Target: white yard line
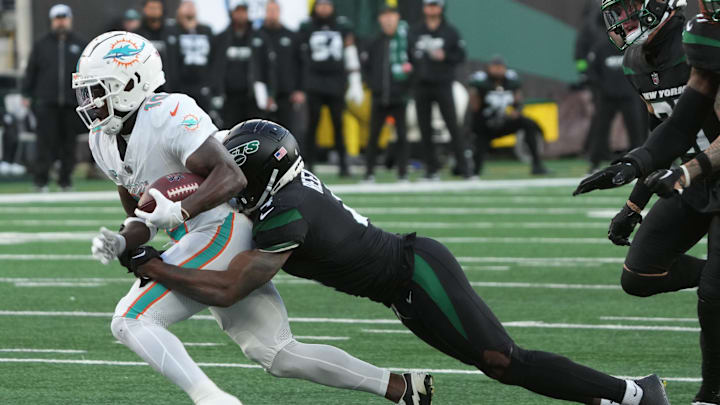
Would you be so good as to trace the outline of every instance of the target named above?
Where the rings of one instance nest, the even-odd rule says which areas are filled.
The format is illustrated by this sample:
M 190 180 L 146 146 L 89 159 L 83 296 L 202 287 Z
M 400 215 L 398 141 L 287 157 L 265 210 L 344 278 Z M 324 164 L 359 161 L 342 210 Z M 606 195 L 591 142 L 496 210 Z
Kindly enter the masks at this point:
M 127 367 L 142 367 L 149 365 L 146 363 L 135 361 L 84 360 L 58 359 L 28 358 L 0 358 L 0 363 L 27 363 L 48 364 L 81 365 L 116 366 Z M 428 369 L 406 368 L 394 366 L 387 367 L 390 371 L 397 372 L 425 372 L 433 374 L 472 375 L 484 376 L 484 374 L 478 370 L 468 369 Z M 254 364 L 230 363 L 211 363 L 201 362 L 197 365 L 204 368 L 231 368 L 254 369 L 261 369 L 261 366 Z M 668 377 L 662 376 L 665 381 L 695 383 L 702 381 L 700 378 L 690 377 Z M 638 379 L 643 377 L 635 376 L 621 376 L 622 379 Z
M 371 221 L 374 225 L 384 228 L 400 228 L 423 229 L 607 229 L 609 225 L 607 221 L 599 222 L 498 222 L 433 222 L 429 221 L 425 222 L 409 221 Z
M 500 265 L 496 266 L 489 265 L 487 266 L 463 266 L 463 270 L 466 271 L 509 271 L 511 267 L 509 266 Z
M 121 207 L 85 206 L 61 207 L 54 206 L 42 207 L 28 207 L 24 206 L 20 207 L 14 207 L 0 206 L 0 214 L 33 214 L 33 216 L 39 214 L 90 214 L 94 215 L 101 214 L 116 214 L 119 216 L 124 216 L 124 214 Z
M 350 340 L 350 337 L 342 336 L 300 336 L 294 335 L 294 338 L 302 340 L 309 340 L 330 341 L 345 341 Z
M 623 321 L 655 322 L 681 322 L 698 323 L 698 318 L 682 318 L 660 317 L 642 317 L 620 316 L 603 316 L 599 318 L 602 320 Z
M 699 327 L 658 326 L 638 325 L 608 324 L 585 324 L 563 323 L 551 323 L 539 321 L 515 321 L 513 322 L 502 322 L 503 326 L 507 327 L 526 328 L 570 329 L 603 330 L 630 331 L 654 331 L 677 332 L 691 332 L 695 333 L 700 331 Z M 361 329 L 362 332 L 374 334 L 410 334 L 413 332 L 403 329 Z
M 550 289 L 573 290 L 620 290 L 622 287 L 618 284 L 575 284 L 553 283 L 505 282 L 470 282 L 471 285 L 475 287 L 506 288 L 529 288 Z
M 514 264 L 537 263 L 546 263 L 550 264 L 557 263 L 568 263 L 572 264 L 579 263 L 624 264 L 624 257 L 495 257 L 489 256 L 485 257 L 467 256 L 462 256 L 457 258 L 460 263 L 509 263 Z
M 355 210 L 364 215 L 541 215 L 545 216 L 562 215 L 588 215 L 588 208 L 564 208 L 550 207 L 546 208 L 530 207 L 425 207 L 353 207 Z
M 89 260 L 96 260 L 90 255 L 57 254 L 0 254 L 0 261 L 66 261 Z
M 480 243 L 489 244 L 520 244 L 524 245 L 535 244 L 551 244 L 556 245 L 573 244 L 601 244 L 606 245 L 610 243 L 607 238 L 570 237 L 453 237 L 441 237 L 433 238 L 443 243 L 452 244 L 476 244 Z
M 0 352 L 5 353 L 46 353 L 69 354 L 84 354 L 88 352 L 85 350 L 58 349 L 40 349 L 18 348 L 0 348 Z
M 107 226 L 109 221 L 97 220 L 83 220 L 79 219 L 75 220 L 65 220 L 49 219 L 45 220 L 23 219 L 18 220 L 0 220 L 0 227 L 12 226 L 27 227 L 35 226 L 46 227 L 58 226 L 65 227 L 94 227 Z
M 397 204 L 417 204 L 430 203 L 442 205 L 450 205 L 461 204 L 465 205 L 484 204 L 516 204 L 533 206 L 539 204 L 580 206 L 581 205 L 598 205 L 609 209 L 614 206 L 618 206 L 618 212 L 625 198 L 619 197 L 592 196 L 592 198 L 575 198 L 568 193 L 567 195 L 549 196 L 527 195 L 436 195 L 417 196 L 412 194 L 393 196 L 380 195 L 372 196 L 349 197 L 347 202 L 354 204 L 376 203 Z

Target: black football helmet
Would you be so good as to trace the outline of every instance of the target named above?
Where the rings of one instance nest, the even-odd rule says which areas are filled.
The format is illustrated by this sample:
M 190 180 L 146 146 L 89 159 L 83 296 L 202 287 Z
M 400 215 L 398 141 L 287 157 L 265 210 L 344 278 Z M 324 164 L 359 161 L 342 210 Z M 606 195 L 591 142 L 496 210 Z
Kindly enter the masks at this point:
M 272 121 L 257 119 L 253 119 L 238 124 L 230 130 L 223 141 L 224 145 L 247 178 L 248 184 L 237 196 L 240 211 L 246 214 L 251 213 L 284 186 L 290 182 L 303 170 L 304 164 L 299 152 L 298 144 L 293 135 L 287 129 Z
M 619 50 L 625 50 L 631 45 L 644 43 L 654 31 L 664 23 L 671 15 L 673 11 L 684 8 L 687 4 L 687 0 L 602 0 L 601 7 L 609 37 Z
M 701 13 L 703 14 L 705 18 L 714 23 L 720 22 L 720 0 L 699 0 Z

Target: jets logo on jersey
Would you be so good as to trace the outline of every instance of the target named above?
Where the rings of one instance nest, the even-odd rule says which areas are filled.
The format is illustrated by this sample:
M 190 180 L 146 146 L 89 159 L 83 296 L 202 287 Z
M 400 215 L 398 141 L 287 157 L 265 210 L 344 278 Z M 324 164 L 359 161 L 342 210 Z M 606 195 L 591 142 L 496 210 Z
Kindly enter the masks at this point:
M 253 140 L 238 146 L 229 150 L 229 152 L 233 157 L 235 161 L 238 166 L 242 166 L 245 162 L 247 158 L 247 155 L 253 154 L 259 150 L 260 142 L 257 140 Z
M 195 131 L 199 126 L 199 118 L 193 114 L 188 114 L 186 115 L 185 115 L 181 124 L 185 129 L 191 131 Z
M 139 62 L 139 55 L 145 47 L 145 43 L 142 43 L 140 47 L 139 47 L 133 42 L 127 39 L 120 39 L 112 45 L 111 50 L 102 58 L 105 60 L 111 60 L 119 66 L 128 67 L 138 62 Z

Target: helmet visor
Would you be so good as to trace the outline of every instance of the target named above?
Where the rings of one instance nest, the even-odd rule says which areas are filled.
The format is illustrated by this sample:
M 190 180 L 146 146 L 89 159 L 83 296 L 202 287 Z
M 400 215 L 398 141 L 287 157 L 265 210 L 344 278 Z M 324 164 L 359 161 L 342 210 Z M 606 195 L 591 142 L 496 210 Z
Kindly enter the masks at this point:
M 720 22 L 720 0 L 700 0 L 700 5 L 701 11 L 705 18 L 711 21 L 716 22 Z
M 642 2 L 637 0 L 611 0 L 604 2 L 602 6 L 603 18 L 606 25 L 609 37 L 618 49 L 623 50 L 633 43 L 634 39 L 640 35 L 632 35 L 642 29 L 639 19 L 640 12 L 642 8 Z

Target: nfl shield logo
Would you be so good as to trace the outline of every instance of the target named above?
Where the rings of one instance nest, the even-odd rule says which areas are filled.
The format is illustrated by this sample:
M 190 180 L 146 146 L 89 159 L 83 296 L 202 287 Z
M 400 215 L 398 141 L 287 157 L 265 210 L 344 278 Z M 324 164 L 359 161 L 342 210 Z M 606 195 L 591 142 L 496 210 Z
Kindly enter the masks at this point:
M 660 82 L 659 75 L 657 72 L 653 72 L 651 76 L 653 83 L 656 86 L 658 86 Z

